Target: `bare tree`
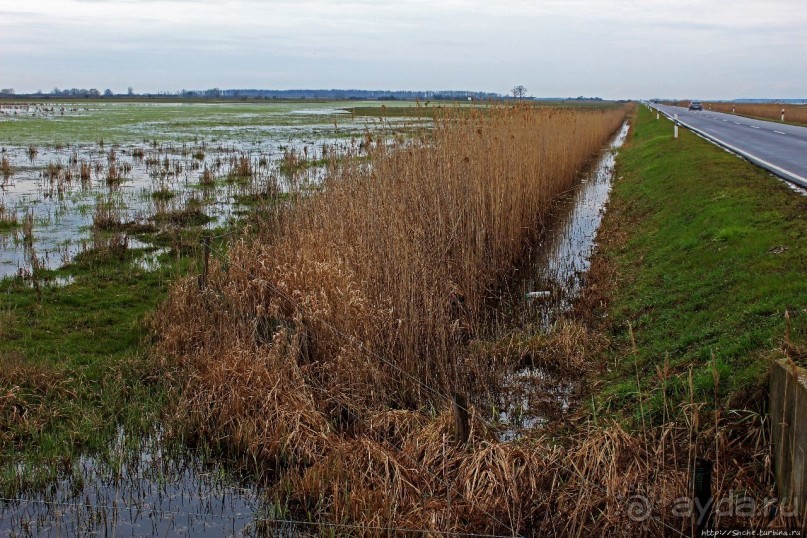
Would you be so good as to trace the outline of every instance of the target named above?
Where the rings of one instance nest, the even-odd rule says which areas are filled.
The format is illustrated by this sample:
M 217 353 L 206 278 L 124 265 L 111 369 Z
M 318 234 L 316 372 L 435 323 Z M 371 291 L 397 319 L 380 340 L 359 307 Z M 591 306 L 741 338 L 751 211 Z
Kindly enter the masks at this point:
M 527 93 L 527 89 L 525 86 L 521 85 L 517 85 L 511 90 L 514 98 L 517 99 L 523 98 L 525 97 Z

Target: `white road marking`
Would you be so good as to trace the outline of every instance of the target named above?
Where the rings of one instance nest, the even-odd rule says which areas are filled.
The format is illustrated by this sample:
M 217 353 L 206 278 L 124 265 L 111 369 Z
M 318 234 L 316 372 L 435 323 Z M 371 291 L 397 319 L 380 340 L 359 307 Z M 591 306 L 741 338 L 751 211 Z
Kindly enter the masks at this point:
M 773 164 L 736 147 L 712 135 L 686 124 L 682 122 L 684 126 L 714 141 L 720 145 L 734 152 L 751 160 L 759 165 L 760 164 L 772 171 L 776 171 L 792 179 L 801 186 L 807 186 L 807 178 Z
M 741 123 L 739 122 L 732 122 L 737 125 L 741 125 Z
M 759 129 L 761 127 L 750 125 L 750 127 L 755 129 Z
M 785 135 L 787 134 L 784 132 L 779 131 L 775 130 L 773 132 L 778 134 Z

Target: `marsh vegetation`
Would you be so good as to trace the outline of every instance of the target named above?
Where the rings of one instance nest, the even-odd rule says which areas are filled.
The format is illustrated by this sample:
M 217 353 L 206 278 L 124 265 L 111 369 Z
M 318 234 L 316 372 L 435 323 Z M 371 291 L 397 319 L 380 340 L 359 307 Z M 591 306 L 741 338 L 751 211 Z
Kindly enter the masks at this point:
M 783 193 L 746 185 L 746 163 L 704 182 L 681 163 L 696 157 L 703 173 L 717 174 L 709 162 L 731 158 L 686 136 L 672 147 L 642 109 L 629 132 L 623 107 L 549 108 L 526 105 L 454 109 L 378 111 L 368 119 L 321 105 L 324 110 L 287 110 L 281 120 L 268 107 L 231 119 L 219 109 L 177 111 L 111 108 L 99 116 L 75 106 L 22 109 L 12 122 L 18 142 L 2 141 L 10 170 L 0 206 L 2 252 L 19 252 L 8 278 L 0 280 L 0 432 L 3 498 L 0 527 L 16 534 L 136 529 L 170 533 L 212 528 L 222 532 L 372 535 L 414 532 L 517 534 L 691 532 L 692 520 L 669 515 L 677 499 L 690 493 L 695 461 L 712 460 L 717 496 L 746 491 L 761 499 L 769 493 L 768 426 L 759 396 L 765 361 L 772 355 L 801 360 L 804 348 L 803 285 L 791 273 L 803 251 L 788 215 L 804 209 Z M 79 144 L 62 143 L 53 119 L 81 116 L 98 127 Z M 615 150 L 627 138 L 613 202 L 593 258 L 594 242 L 615 171 Z M 754 269 L 774 264 L 781 281 L 761 302 Z M 781 212 L 763 211 L 748 225 L 744 209 L 776 195 Z M 633 519 L 628 512 L 637 496 L 650 500 L 646 512 Z M 771 522 L 768 511 L 740 524 L 761 527 Z M 708 221 L 694 221 L 687 209 L 699 204 Z M 719 295 L 721 283 L 737 282 L 730 298 Z M 175 129 L 172 140 L 160 137 L 163 122 Z M 681 188 L 671 197 L 669 170 Z
M 223 451 L 248 454 L 256 467 L 274 475 L 270 494 L 293 511 L 319 521 L 348 523 L 369 532 L 372 527 L 503 533 L 539 527 L 542 509 L 536 498 L 551 479 L 543 452 L 529 447 L 537 432 L 517 442 L 502 440 L 502 431 L 495 397 L 525 364 L 517 340 L 494 351 L 500 336 L 489 323 L 498 290 L 536 239 L 555 198 L 572 187 L 579 173 L 624 122 L 625 110 L 547 110 L 526 106 L 436 115 L 434 129 L 420 140 L 367 145 L 370 164 L 353 159 L 329 170 L 320 193 L 274 214 L 259 236 L 233 242 L 225 260 L 213 263 L 204 289 L 192 278 L 178 282 L 154 319 L 158 353 L 169 376 L 176 421 L 190 434 L 217 438 Z M 594 344 L 577 326 L 564 324 L 547 333 L 525 331 L 536 348 L 535 365 L 567 370 Z M 468 438 L 459 438 L 453 427 L 452 394 L 462 394 L 461 405 L 471 414 Z

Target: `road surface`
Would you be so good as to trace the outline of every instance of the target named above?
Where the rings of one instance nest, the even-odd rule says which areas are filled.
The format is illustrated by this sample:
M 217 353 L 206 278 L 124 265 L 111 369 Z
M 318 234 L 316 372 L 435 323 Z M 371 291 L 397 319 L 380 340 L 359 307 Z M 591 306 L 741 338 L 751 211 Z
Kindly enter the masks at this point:
M 651 103 L 650 105 L 672 118 L 675 113 L 683 126 L 691 129 L 777 175 L 807 189 L 807 127 L 802 127 L 748 118 L 736 115 L 709 111 L 690 111 L 684 108 Z

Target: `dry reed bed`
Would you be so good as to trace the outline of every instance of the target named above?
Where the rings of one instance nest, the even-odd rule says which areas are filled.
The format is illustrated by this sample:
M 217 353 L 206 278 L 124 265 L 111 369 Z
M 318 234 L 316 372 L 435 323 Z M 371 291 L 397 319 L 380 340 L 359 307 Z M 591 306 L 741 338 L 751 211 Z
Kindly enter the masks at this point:
M 807 105 L 777 104 L 738 104 L 719 102 L 704 103 L 704 107 L 711 110 L 727 113 L 734 113 L 745 116 L 771 119 L 779 121 L 781 117 L 782 108 L 785 110 L 785 121 L 791 123 L 798 123 L 807 125 Z
M 420 143 L 371 144 L 371 166 L 350 158 L 330 170 L 323 191 L 277 213 L 256 240 L 236 242 L 224 260 L 213 261 L 204 290 L 193 277 L 177 283 L 153 321 L 168 383 L 176 390 L 175 422 L 184 433 L 198 436 L 236 454 L 245 455 L 274 480 L 279 501 L 316 520 L 357 524 L 369 535 L 376 526 L 498 532 L 602 528 L 613 530 L 617 516 L 624 531 L 624 497 L 634 483 L 646 483 L 659 473 L 659 453 L 616 427 L 592 428 L 565 450 L 542 438 L 520 443 L 502 443 L 471 406 L 471 436 L 466 446 L 455 443 L 445 394 L 458 389 L 473 397 L 504 372 L 491 372 L 488 357 L 469 348 L 468 343 L 483 332 L 484 309 L 497 285 L 519 259 L 554 197 L 570 187 L 576 175 L 624 120 L 625 110 L 590 111 L 548 110 L 519 107 L 438 117 L 434 131 Z M 688 437 L 671 427 L 665 438 L 685 456 Z M 676 464 L 662 481 L 681 485 L 687 478 Z M 591 462 L 607 461 L 602 470 Z
M 472 339 L 482 333 L 485 306 L 497 284 L 518 259 L 552 198 L 569 187 L 576 173 L 621 123 L 625 111 L 551 111 L 518 108 L 441 117 L 427 143 L 373 144 L 371 167 L 348 159 L 345 166 L 331 169 L 323 192 L 280 211 L 255 240 L 236 243 L 225 258 L 213 262 L 203 291 L 195 278 L 178 282 L 154 319 L 157 343 L 176 402 L 173 425 L 183 434 L 200 437 L 233 454 L 244 455 L 271 484 L 278 504 L 315 521 L 350 525 L 321 529 L 349 535 L 397 535 L 391 528 L 540 535 L 657 535 L 691 531 L 689 519 L 670 517 L 679 497 L 690 495 L 691 471 L 695 456 L 715 460 L 715 495 L 748 490 L 763 498 L 770 470 L 765 465 L 767 428 L 761 415 L 705 411 L 694 401 L 680 409 L 667 409 L 665 422 L 634 434 L 603 420 L 578 424 L 562 444 L 548 436 L 503 443 L 472 405 L 468 443 L 455 443 L 450 406 L 440 395 L 459 388 L 474 398 L 502 379 L 496 376 L 526 358 L 579 372 L 604 344 L 577 324 L 562 324 L 555 334 L 529 340 L 514 338 L 511 345 L 481 347 Z M 652 512 L 630 519 L 631 498 L 645 494 Z

